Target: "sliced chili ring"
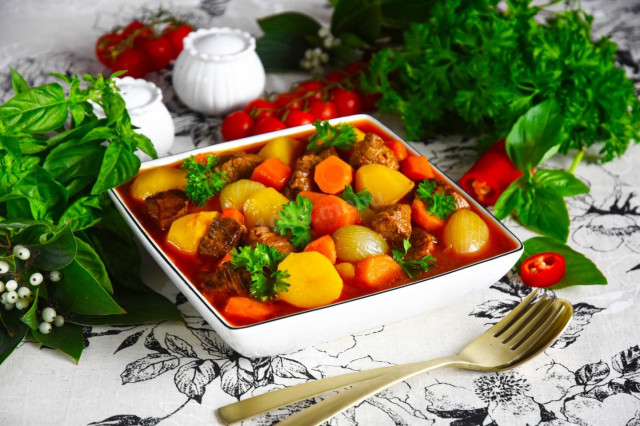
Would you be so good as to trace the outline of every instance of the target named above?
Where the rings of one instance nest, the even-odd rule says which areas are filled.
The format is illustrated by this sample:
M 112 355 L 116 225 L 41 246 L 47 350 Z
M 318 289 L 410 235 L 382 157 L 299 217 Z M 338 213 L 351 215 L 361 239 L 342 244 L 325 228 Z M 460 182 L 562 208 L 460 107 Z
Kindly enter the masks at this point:
M 554 252 L 542 252 L 533 255 L 524 260 L 521 265 L 520 272 L 523 283 L 532 287 L 549 287 L 559 282 L 564 277 L 566 269 L 566 263 L 565 259 L 561 254 Z

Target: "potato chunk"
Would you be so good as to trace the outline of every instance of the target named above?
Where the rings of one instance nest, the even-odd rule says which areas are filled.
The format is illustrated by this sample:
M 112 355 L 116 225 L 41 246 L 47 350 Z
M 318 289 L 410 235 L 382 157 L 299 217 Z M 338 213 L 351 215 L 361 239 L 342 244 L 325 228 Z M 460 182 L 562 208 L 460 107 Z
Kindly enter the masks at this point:
M 245 225 L 249 228 L 257 226 L 268 226 L 273 228 L 275 221 L 278 217 L 283 205 L 289 202 L 287 198 L 274 189 L 269 187 L 269 188 L 260 189 L 252 193 L 246 200 L 243 207 L 245 218 Z
M 371 205 L 374 208 L 395 204 L 414 188 L 414 183 L 400 172 L 379 164 L 367 164 L 358 168 L 355 175 L 355 183 L 356 191 L 360 191 L 366 188 L 370 191 L 373 196 L 373 201 Z
M 333 265 L 326 257 L 315 251 L 291 253 L 279 264 L 278 270 L 286 270 L 290 276 L 285 281 L 290 284 L 287 290 L 278 294 L 281 299 L 295 306 L 303 308 L 312 308 L 326 305 L 339 298 L 343 287 L 342 279 Z
M 131 193 L 132 197 L 141 201 L 155 194 L 173 189 L 177 189 L 184 190 L 187 184 L 186 171 L 181 169 L 162 167 L 143 172 L 137 176 L 131 186 Z
M 213 211 L 202 211 L 184 216 L 176 220 L 172 223 L 167 236 L 167 241 L 181 251 L 192 254 L 196 253 L 201 239 L 206 233 L 210 226 L 213 219 L 219 215 L 219 212 Z

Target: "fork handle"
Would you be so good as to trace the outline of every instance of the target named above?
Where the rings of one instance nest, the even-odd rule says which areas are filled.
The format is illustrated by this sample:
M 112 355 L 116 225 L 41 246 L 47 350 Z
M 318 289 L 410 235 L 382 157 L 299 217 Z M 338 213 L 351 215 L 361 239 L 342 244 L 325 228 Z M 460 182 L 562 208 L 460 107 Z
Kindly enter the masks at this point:
M 349 373 L 312 381 L 297 385 L 273 391 L 221 407 L 217 411 L 219 418 L 226 424 L 232 424 L 290 404 L 349 386 L 396 371 L 400 368 L 407 369 L 412 369 L 424 371 L 445 365 L 430 366 L 436 361 L 450 358 L 442 358 L 431 361 L 422 361 L 408 364 L 383 367 Z
M 353 387 L 306 408 L 278 423 L 279 426 L 316 426 L 329 419 L 335 415 L 392 385 L 406 379 L 430 370 L 442 367 L 455 365 L 462 366 L 461 361 L 457 356 L 453 356 L 415 363 L 382 368 L 388 370 L 376 376 L 356 382 Z

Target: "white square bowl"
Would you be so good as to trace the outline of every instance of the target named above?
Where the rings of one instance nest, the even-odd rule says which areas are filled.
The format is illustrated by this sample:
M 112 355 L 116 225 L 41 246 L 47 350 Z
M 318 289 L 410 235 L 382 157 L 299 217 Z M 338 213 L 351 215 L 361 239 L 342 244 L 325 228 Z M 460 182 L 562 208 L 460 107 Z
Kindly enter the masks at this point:
M 447 272 L 364 296 L 246 326 L 236 326 L 229 323 L 207 300 L 173 262 L 129 209 L 118 190 L 110 190 L 109 195 L 133 232 L 171 280 L 223 340 L 239 353 L 248 357 L 272 356 L 289 352 L 340 337 L 404 319 L 443 307 L 455 302 L 472 292 L 497 282 L 515 263 L 523 251 L 522 242 L 483 207 L 467 194 L 454 182 L 438 170 L 441 176 L 473 205 L 485 220 L 493 223 L 513 243 L 514 249 Z M 211 153 L 252 146 L 256 147 L 276 137 L 294 135 L 314 130 L 311 124 L 201 148 L 142 163 L 141 171 L 160 166 L 172 164 L 196 154 Z M 361 114 L 332 120 L 331 124 L 342 123 L 370 123 L 392 138 L 401 140 L 401 138 L 377 120 L 367 115 Z M 412 147 L 404 143 L 413 153 L 420 155 Z

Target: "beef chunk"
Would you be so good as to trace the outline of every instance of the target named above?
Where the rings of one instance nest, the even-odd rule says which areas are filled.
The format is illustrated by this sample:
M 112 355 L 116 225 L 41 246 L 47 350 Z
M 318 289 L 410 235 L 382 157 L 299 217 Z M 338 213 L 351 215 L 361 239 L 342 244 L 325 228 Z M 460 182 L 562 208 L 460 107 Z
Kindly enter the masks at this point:
M 288 239 L 273 232 L 268 227 L 258 226 L 250 229 L 247 238 L 247 244 L 254 247 L 259 243 L 265 244 L 273 247 L 285 254 L 290 253 L 296 250 Z
M 215 294 L 217 293 L 224 297 L 239 296 L 248 296 L 251 285 L 251 277 L 248 271 L 243 268 L 234 269 L 229 262 L 225 262 L 213 272 L 203 274 L 201 278 L 201 283 L 202 290 L 215 298 Z
M 403 240 L 408 238 L 412 235 L 411 216 L 411 209 L 409 205 L 403 204 L 397 204 L 390 206 L 384 207 L 375 214 L 371 221 L 371 228 L 382 236 L 393 246 L 402 246 Z
M 158 193 L 145 199 L 146 206 L 150 215 L 162 230 L 168 229 L 173 221 L 187 214 L 188 198 L 185 192 L 181 190 L 174 189 Z
M 314 186 L 313 179 L 313 172 L 316 165 L 322 160 L 321 157 L 315 154 L 305 154 L 297 160 L 291 176 L 283 192 L 286 197 L 290 199 L 295 199 L 299 192 L 313 190 Z
M 439 193 L 443 193 L 453 197 L 455 201 L 457 209 L 469 208 L 470 206 L 466 199 L 459 193 L 454 189 L 449 186 L 443 182 L 436 179 L 432 181 L 436 182 L 435 183 L 434 192 Z
M 432 253 L 437 243 L 437 239 L 425 230 L 418 227 L 414 227 L 411 233 L 410 242 L 412 247 L 409 249 L 405 259 L 410 260 L 415 260 L 420 259 Z
M 243 152 L 233 151 L 220 154 L 218 157 L 218 170 L 226 172 L 227 183 L 231 183 L 241 179 L 245 179 L 250 177 L 253 171 L 263 160 L 260 156 L 253 154 L 248 154 Z
M 339 157 L 338 153 L 335 147 L 331 146 L 328 147 L 316 153 L 319 158 L 320 156 L 320 160 L 323 160 L 333 155 Z
M 364 139 L 358 142 L 354 146 L 354 150 L 348 162 L 355 168 L 368 164 L 381 164 L 395 170 L 399 170 L 399 162 L 392 150 L 385 145 L 383 139 L 372 133 L 367 133 Z
M 207 232 L 200 242 L 198 249 L 199 253 L 211 256 L 218 258 L 222 257 L 232 249 L 237 246 L 244 236 L 246 232 L 246 228 L 234 219 L 227 217 L 222 218 L 216 217 L 212 222 Z

